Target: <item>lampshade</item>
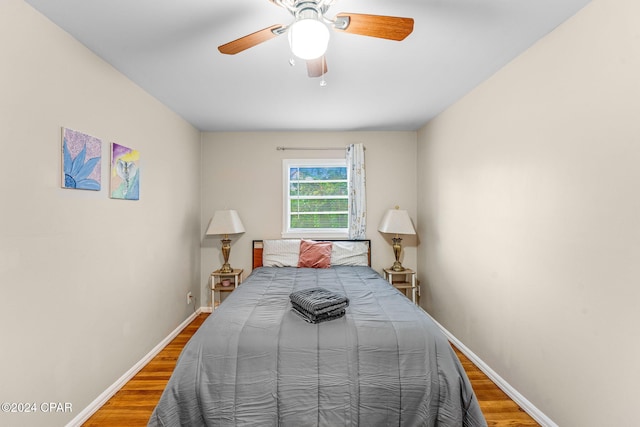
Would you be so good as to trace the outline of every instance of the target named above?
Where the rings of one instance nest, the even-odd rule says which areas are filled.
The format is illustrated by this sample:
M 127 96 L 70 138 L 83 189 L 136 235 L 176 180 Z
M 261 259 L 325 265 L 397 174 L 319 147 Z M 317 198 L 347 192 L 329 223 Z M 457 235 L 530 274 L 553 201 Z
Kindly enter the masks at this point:
M 412 235 L 416 234 L 412 223 L 407 211 L 396 208 L 388 210 L 381 222 L 377 230 L 384 233 Z
M 235 210 L 221 210 L 215 212 L 215 213 L 209 224 L 206 235 L 225 235 L 242 233 L 246 232 L 240 218 Z
M 293 54 L 301 59 L 308 60 L 319 58 L 326 52 L 330 35 L 328 26 L 313 16 L 308 18 L 300 19 L 291 25 L 288 31 L 288 37 L 291 49 Z

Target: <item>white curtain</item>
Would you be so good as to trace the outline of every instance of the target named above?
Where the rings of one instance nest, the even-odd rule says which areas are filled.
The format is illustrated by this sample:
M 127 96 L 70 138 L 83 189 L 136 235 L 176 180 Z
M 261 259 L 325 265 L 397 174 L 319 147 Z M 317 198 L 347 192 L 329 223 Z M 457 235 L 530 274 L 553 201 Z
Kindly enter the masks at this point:
M 365 167 L 364 148 L 363 144 L 351 144 L 347 146 L 346 153 L 347 166 L 349 169 L 349 186 L 350 190 L 349 205 L 349 239 L 365 239 L 366 225 L 366 205 L 365 182 Z

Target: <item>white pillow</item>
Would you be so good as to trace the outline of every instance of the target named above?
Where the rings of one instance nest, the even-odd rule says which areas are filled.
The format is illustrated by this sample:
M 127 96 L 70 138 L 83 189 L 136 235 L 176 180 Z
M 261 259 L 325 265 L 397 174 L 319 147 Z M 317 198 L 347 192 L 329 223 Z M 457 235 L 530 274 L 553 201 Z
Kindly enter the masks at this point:
M 263 240 L 263 266 L 268 267 L 297 267 L 298 263 L 300 247 L 300 239 L 276 239 L 272 240 Z
M 332 246 L 331 263 L 332 266 L 338 265 L 349 266 L 369 266 L 368 257 L 368 242 L 346 241 L 334 241 Z

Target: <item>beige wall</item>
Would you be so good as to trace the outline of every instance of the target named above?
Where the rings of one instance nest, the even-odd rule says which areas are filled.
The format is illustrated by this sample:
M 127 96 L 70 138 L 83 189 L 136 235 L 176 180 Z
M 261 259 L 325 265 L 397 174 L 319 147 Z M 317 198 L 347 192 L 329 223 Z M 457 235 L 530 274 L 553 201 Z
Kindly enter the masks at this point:
M 186 302 L 187 290 L 199 294 L 200 133 L 22 1 L 2 0 L 0 7 L 0 127 L 2 154 L 0 173 L 0 324 L 3 328 L 0 354 L 1 402 L 70 402 L 74 412 L 63 414 L 0 414 L 0 425 L 52 426 L 65 424 L 119 378 L 194 311 Z M 61 190 L 61 130 L 64 126 L 102 138 L 102 191 Z M 141 201 L 122 201 L 109 199 L 108 163 L 110 141 L 134 148 L 141 152 Z
M 222 265 L 219 237 L 203 237 L 209 221 L 217 209 L 234 209 L 238 211 L 246 230 L 243 235 L 233 236 L 230 263 L 234 268 L 244 268 L 247 274 L 251 269 L 251 244 L 253 239 L 281 238 L 282 224 L 282 159 L 344 157 L 344 151 L 278 151 L 275 147 L 344 147 L 351 143 L 363 143 L 366 149 L 365 158 L 367 193 L 367 238 L 372 240 L 372 266 L 379 271 L 392 264 L 394 259 L 390 240 L 376 230 L 385 211 L 398 205 L 407 210 L 412 218 L 416 220 L 416 132 L 273 132 L 269 133 L 204 133 L 202 151 L 203 166 L 201 235 L 202 239 L 202 266 L 203 302 L 211 299 L 206 289 L 209 273 Z M 409 267 L 416 267 L 416 238 L 404 239 L 405 246 L 403 264 Z
M 418 133 L 418 220 L 422 243 L 417 254 L 424 289 L 428 295 L 427 309 L 493 369 L 560 426 L 636 426 L 637 385 L 640 380 L 638 327 L 640 318 L 640 4 L 635 0 L 596 0 L 424 128 Z

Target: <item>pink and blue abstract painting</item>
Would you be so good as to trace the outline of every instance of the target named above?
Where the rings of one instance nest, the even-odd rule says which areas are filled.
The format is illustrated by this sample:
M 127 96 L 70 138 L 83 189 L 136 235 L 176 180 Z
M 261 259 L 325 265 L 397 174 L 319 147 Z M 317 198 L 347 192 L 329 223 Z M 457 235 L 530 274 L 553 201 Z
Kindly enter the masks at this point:
M 111 198 L 118 199 L 135 200 L 139 200 L 139 167 L 140 155 L 138 151 L 112 142 L 111 184 Z
M 71 129 L 63 128 L 62 130 L 63 148 L 62 187 L 67 188 L 99 191 L 101 188 L 101 151 L 102 143 L 100 139 L 91 136 Z

